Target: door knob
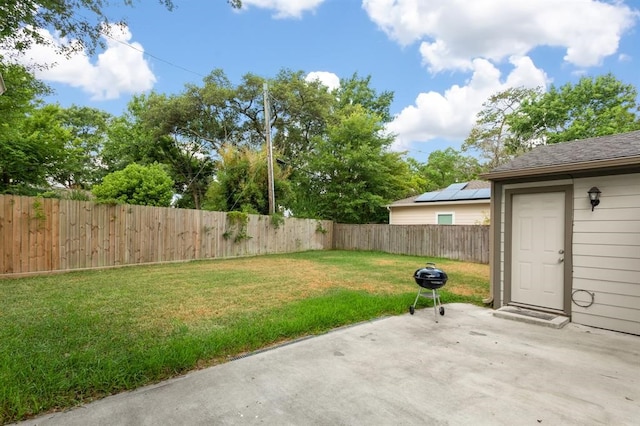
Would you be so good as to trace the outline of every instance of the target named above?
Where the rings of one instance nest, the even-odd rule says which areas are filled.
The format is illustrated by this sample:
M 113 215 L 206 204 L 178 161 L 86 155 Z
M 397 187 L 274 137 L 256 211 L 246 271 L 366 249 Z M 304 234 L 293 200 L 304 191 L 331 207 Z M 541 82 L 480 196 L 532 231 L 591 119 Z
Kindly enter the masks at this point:
M 564 254 L 564 249 L 560 249 L 558 253 L 560 254 Z
M 564 257 L 560 257 L 558 260 L 558 263 L 562 263 L 564 261 Z

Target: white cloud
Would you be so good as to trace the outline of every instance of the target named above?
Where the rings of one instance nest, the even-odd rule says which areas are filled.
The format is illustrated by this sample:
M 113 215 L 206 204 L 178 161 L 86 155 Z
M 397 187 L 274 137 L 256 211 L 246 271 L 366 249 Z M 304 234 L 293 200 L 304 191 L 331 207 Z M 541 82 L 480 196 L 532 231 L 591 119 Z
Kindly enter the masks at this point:
M 632 61 L 632 57 L 631 56 L 627 54 L 621 53 L 620 55 L 619 53 L 618 60 L 621 62 L 628 62 Z
M 510 73 L 502 80 L 500 70 L 486 59 L 475 59 L 470 63 L 474 73 L 464 86 L 453 85 L 442 94 L 434 91 L 418 94 L 414 104 L 404 108 L 387 127 L 387 131 L 396 135 L 394 150 L 407 150 L 411 142 L 426 142 L 432 139 L 439 138 L 454 140 L 461 140 L 466 137 L 474 124 L 476 115 L 489 96 L 511 87 L 545 87 L 549 80 L 544 71 L 536 67 L 528 56 L 513 56 L 509 60 L 513 67 Z
M 543 0 L 532 1 L 500 0 L 473 1 L 469 0 L 362 0 L 362 6 L 372 21 L 392 39 L 405 46 L 418 42 L 423 64 L 433 75 L 448 70 L 470 73 L 470 79 L 461 85 L 453 85 L 443 92 L 430 91 L 418 94 L 413 105 L 405 107 L 388 126 L 388 130 L 397 135 L 395 149 L 402 150 L 409 148 L 409 143 L 419 143 L 439 138 L 459 141 L 467 136 L 483 103 L 490 95 L 511 87 L 523 86 L 528 87 L 546 86 L 550 79 L 543 70 L 535 66 L 529 55 L 538 47 L 551 47 L 565 50 L 564 61 L 574 66 L 578 72 L 600 64 L 607 57 L 617 53 L 621 37 L 635 25 L 640 13 L 618 0 L 573 0 L 569 1 Z M 499 71 L 505 68 L 505 59 L 513 66 L 505 76 Z M 618 55 L 620 61 L 629 60 L 627 55 Z
M 305 78 L 306 82 L 317 80 L 325 86 L 331 91 L 334 90 L 340 86 L 340 78 L 335 74 L 330 72 L 322 71 L 309 72 Z
M 116 99 L 123 94 L 138 93 L 151 89 L 156 81 L 155 77 L 144 57 L 142 46 L 136 42 L 130 42 L 132 35 L 127 27 L 112 26 L 108 30 L 111 38 L 105 38 L 107 46 L 105 51 L 99 55 L 93 64 L 91 59 L 83 50 L 68 57 L 57 52 L 53 46 L 58 46 L 69 43 L 69 40 L 52 35 L 44 29 L 40 31 L 41 35 L 54 45 L 52 46 L 35 45 L 16 59 L 21 63 L 30 67 L 36 64 L 49 64 L 47 69 L 35 68 L 36 77 L 45 81 L 61 83 L 80 88 L 91 95 L 92 100 L 99 100 Z
M 460 0 L 363 0 L 363 7 L 371 19 L 391 38 L 404 45 L 419 41 L 423 60 L 432 73 L 450 69 L 473 70 L 472 59 L 483 58 L 498 62 L 515 55 L 526 55 L 539 46 L 562 47 L 566 52 L 564 60 L 579 67 L 597 66 L 606 57 L 615 53 L 622 35 L 633 26 L 639 13 L 620 2 L 608 2 L 592 0 L 559 1 L 555 0 L 524 1 L 502 0 L 464 1 Z
M 313 11 L 326 0 L 243 0 L 242 3 L 244 9 L 250 6 L 266 9 L 272 9 L 276 11 L 274 17 L 279 19 L 286 18 L 301 18 L 302 14 L 307 11 Z

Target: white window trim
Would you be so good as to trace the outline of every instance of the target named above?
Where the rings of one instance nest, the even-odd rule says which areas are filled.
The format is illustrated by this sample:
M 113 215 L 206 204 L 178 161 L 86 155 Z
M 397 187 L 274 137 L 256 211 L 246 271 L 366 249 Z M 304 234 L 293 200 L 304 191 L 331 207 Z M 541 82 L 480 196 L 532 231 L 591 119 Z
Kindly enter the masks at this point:
M 435 215 L 435 223 L 438 224 L 439 224 L 439 220 L 438 220 L 440 215 L 451 215 L 452 219 L 452 225 L 455 225 L 456 222 L 455 217 L 455 212 L 451 211 L 452 212 L 436 212 Z

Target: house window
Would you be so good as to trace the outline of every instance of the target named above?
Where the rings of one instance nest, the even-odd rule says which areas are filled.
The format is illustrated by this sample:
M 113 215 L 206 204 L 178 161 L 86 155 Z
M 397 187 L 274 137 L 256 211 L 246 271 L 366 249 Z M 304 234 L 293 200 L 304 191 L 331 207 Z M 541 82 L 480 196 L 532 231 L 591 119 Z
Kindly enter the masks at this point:
M 452 225 L 454 222 L 453 213 L 437 213 L 437 224 L 440 225 Z

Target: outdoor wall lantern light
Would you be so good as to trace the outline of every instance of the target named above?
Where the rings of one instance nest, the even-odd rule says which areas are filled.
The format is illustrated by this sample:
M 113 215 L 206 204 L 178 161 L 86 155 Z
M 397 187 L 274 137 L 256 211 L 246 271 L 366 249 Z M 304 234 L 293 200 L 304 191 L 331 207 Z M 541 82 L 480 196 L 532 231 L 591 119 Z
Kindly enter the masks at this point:
M 595 186 L 588 190 L 589 199 L 592 207 L 592 211 L 594 211 L 595 206 L 598 206 L 600 202 L 599 198 L 601 193 L 601 191 Z

